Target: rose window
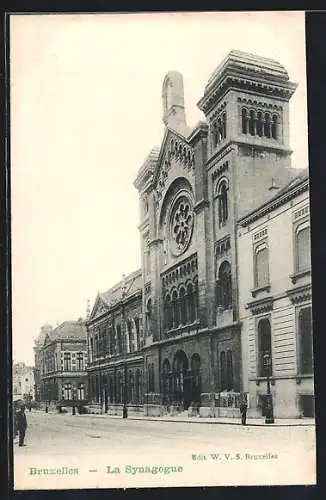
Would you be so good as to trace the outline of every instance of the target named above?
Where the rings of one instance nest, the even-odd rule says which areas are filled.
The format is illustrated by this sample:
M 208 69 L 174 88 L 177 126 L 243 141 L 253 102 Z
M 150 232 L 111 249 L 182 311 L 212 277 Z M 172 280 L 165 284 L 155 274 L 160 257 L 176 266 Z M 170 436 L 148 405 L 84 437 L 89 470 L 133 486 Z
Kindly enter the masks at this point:
M 183 197 L 177 201 L 173 210 L 171 220 L 171 236 L 175 252 L 179 254 L 185 251 L 190 241 L 192 235 L 193 225 L 193 214 L 191 205 L 188 199 Z

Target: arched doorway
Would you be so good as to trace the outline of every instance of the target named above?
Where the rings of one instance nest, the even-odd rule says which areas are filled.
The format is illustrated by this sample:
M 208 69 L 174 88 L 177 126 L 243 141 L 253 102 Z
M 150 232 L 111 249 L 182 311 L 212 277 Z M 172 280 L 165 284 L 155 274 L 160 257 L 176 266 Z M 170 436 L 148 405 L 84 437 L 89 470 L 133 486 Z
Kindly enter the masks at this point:
M 184 409 L 188 409 L 191 402 L 191 378 L 188 372 L 188 368 L 189 364 L 188 359 L 184 351 L 179 350 L 175 355 L 173 365 L 173 373 L 174 397 L 175 401 L 179 402 L 184 405 Z
M 200 376 L 201 361 L 200 356 L 196 353 L 192 356 L 191 361 L 191 402 L 196 404 L 200 403 L 201 385 L 201 374 Z

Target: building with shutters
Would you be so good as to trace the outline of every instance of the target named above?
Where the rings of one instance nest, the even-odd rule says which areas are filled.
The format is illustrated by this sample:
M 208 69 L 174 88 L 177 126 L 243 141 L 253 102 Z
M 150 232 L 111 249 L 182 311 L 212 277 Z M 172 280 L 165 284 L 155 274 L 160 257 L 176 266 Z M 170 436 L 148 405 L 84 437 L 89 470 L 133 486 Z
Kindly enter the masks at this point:
M 304 170 L 283 189 L 273 186 L 274 196 L 267 202 L 248 214 L 239 221 L 238 236 L 238 254 L 240 319 L 242 324 L 242 357 L 244 389 L 250 393 L 249 415 L 253 416 L 262 415 L 267 391 L 267 368 L 264 362 L 264 357 L 267 353 L 271 360 L 271 391 L 275 408 L 275 417 L 287 417 L 314 416 L 313 351 L 311 278 L 309 186 L 308 170 Z
M 249 372 L 243 367 L 249 357 L 241 351 L 248 348 L 242 337 L 248 325 L 242 323 L 246 310 L 244 304 L 252 287 L 248 275 L 244 284 L 240 284 L 239 264 L 241 260 L 242 245 L 248 244 L 247 255 L 251 260 L 252 242 L 239 236 L 238 221 L 242 224 L 257 207 L 263 206 L 289 185 L 298 176 L 298 170 L 291 168 L 291 151 L 289 143 L 289 101 L 296 88 L 284 67 L 273 60 L 233 50 L 219 65 L 208 81 L 198 105 L 205 118 L 193 128 L 187 126 L 182 75 L 174 71 L 167 72 L 162 89 L 164 136 L 160 147 L 153 148 L 139 170 L 134 184 L 139 193 L 140 219 L 141 269 L 105 293 L 98 296 L 87 324 L 89 357 L 88 370 L 92 399 L 105 405 L 107 412 L 122 404 L 136 405 L 150 414 L 160 414 L 168 408 L 199 409 L 201 415 L 223 415 L 222 407 L 232 408 L 238 405 L 239 392 L 244 389 L 252 392 L 252 383 L 248 381 Z M 258 256 L 257 265 L 263 267 L 265 261 Z M 260 280 L 254 286 L 260 289 Z

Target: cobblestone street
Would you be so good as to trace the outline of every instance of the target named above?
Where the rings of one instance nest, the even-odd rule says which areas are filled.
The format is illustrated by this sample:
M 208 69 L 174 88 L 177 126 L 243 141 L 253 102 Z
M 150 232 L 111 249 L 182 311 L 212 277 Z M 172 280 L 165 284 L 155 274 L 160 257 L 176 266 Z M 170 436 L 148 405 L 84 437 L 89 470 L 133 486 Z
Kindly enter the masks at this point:
M 315 459 L 314 425 L 270 427 L 198 424 L 190 422 L 175 422 L 138 420 L 91 416 L 48 414 L 33 411 L 27 415 L 28 423 L 26 438 L 26 447 L 20 448 L 14 443 L 15 484 L 17 489 L 26 488 L 31 484 L 36 488 L 68 488 L 82 483 L 81 487 L 101 485 L 107 487 L 145 486 L 161 480 L 161 486 L 190 484 L 213 485 L 223 485 L 233 480 L 240 484 L 257 484 L 263 476 L 267 484 L 273 484 L 273 478 L 277 477 L 280 484 L 308 484 L 314 479 Z M 164 474 L 164 485 L 160 474 L 122 474 L 126 466 L 141 466 L 145 465 L 183 466 L 184 474 Z M 78 475 L 68 476 L 55 476 L 35 470 L 49 467 L 77 467 L 80 471 Z M 120 469 L 120 473 L 107 473 L 107 466 L 111 466 L 110 470 Z M 245 459 L 246 467 L 241 466 Z

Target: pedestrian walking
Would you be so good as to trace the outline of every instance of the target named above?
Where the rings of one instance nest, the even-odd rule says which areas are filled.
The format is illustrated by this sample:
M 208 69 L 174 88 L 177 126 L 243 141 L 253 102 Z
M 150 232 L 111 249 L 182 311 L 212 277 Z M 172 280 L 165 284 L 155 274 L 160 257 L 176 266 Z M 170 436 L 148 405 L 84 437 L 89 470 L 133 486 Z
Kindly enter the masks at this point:
M 126 404 L 124 404 L 123 407 L 123 418 L 127 418 L 128 417 L 128 413 Z
M 246 394 L 242 394 L 241 398 L 240 405 L 241 421 L 242 425 L 246 425 L 247 408 L 248 408 L 247 402 L 247 398 Z
M 17 427 L 19 434 L 19 446 L 26 446 L 24 443 L 25 436 L 27 425 L 27 421 L 25 413 L 25 408 L 26 407 L 22 406 L 17 413 Z

